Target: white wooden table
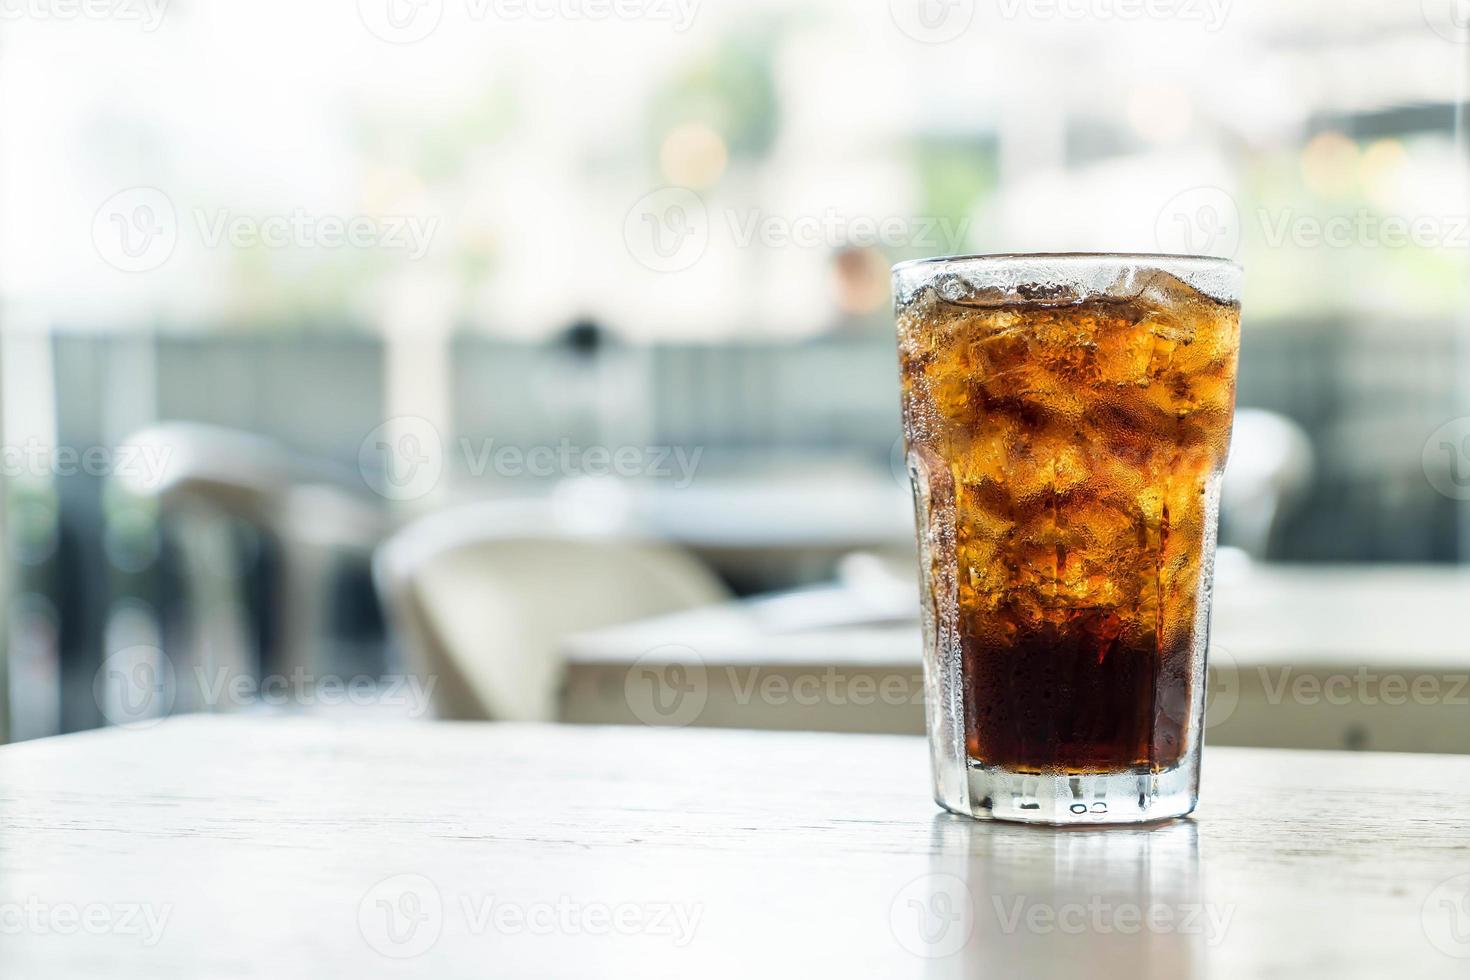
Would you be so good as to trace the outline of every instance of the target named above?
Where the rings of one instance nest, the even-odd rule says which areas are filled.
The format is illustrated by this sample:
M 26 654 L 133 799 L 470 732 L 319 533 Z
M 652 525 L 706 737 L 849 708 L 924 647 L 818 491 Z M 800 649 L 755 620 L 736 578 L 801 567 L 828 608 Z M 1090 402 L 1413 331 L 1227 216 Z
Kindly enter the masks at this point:
M 1150 827 L 1061 831 L 974 822 L 938 812 L 928 799 L 927 751 L 920 738 L 732 731 L 451 724 L 338 724 L 300 719 L 178 718 L 144 731 L 113 730 L 0 748 L 0 975 L 10 978 L 663 977 L 891 977 L 1298 978 L 1467 977 L 1470 962 L 1470 758 L 1207 749 L 1202 806 L 1194 819 Z
M 1212 635 L 1211 737 L 1217 744 L 1470 753 L 1470 570 L 1446 566 L 1265 566 L 1217 579 Z M 563 717 L 586 723 L 649 722 L 658 716 L 646 702 L 657 687 L 627 681 L 644 668 L 683 658 L 697 663 L 705 689 L 696 724 L 789 729 L 914 733 L 925 730 L 921 696 L 919 627 L 910 604 L 881 601 L 875 623 L 871 598 L 829 589 L 732 603 L 573 636 L 565 644 L 567 671 Z M 801 690 L 818 692 L 817 699 L 797 697 Z

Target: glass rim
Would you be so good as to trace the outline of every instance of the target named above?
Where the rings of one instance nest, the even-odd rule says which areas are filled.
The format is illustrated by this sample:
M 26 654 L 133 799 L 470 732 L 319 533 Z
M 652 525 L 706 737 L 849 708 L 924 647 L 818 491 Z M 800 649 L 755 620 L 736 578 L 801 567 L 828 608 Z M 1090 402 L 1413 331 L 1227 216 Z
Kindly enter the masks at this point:
M 1243 272 L 1244 266 L 1235 260 L 1212 255 L 1177 253 L 1108 252 L 1022 252 L 1016 253 L 964 254 L 910 259 L 894 264 L 891 268 L 892 275 L 922 266 L 950 263 L 1006 262 L 1011 261 L 1066 262 L 1078 260 L 1111 260 L 1120 264 L 1185 263 L 1216 267 L 1227 267 Z

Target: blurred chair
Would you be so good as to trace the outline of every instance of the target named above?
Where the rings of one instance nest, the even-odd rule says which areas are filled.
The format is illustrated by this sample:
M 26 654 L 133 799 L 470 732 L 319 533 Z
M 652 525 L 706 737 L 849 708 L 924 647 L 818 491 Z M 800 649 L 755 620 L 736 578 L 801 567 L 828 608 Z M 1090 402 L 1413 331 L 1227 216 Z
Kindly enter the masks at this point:
M 158 497 L 161 513 L 174 525 L 181 548 L 185 608 L 182 647 L 170 656 L 214 669 L 251 676 L 262 670 L 285 672 L 297 667 L 319 674 L 335 670 L 322 646 L 330 633 L 328 610 L 333 574 L 344 559 L 366 563 L 386 532 L 386 518 L 380 507 L 328 482 L 326 469 L 293 456 L 272 440 L 241 431 L 196 423 L 168 422 L 144 429 L 126 440 L 129 445 L 149 448 L 162 463 L 162 472 L 147 481 L 128 480 L 129 491 Z M 280 578 L 270 583 L 272 637 L 261 639 L 262 664 L 256 661 L 245 602 L 247 587 L 231 522 L 243 522 L 272 541 L 280 552 Z M 183 702 L 177 706 L 183 710 L 204 706 Z
M 378 551 L 373 571 L 383 606 L 402 645 L 408 668 L 428 680 L 438 678 L 432 690 L 437 715 L 450 719 L 555 720 L 563 667 L 558 644 L 568 634 L 723 601 L 730 596 L 704 564 L 674 545 L 628 535 L 620 529 L 594 528 L 550 502 L 491 502 L 464 506 L 430 515 L 406 527 Z
M 1315 471 L 1315 455 L 1307 434 L 1294 422 L 1281 414 L 1257 409 L 1243 409 L 1236 411 L 1230 455 L 1224 473 L 1221 492 L 1221 546 L 1240 549 L 1255 560 L 1271 557 L 1273 540 L 1282 518 L 1304 499 L 1312 484 Z

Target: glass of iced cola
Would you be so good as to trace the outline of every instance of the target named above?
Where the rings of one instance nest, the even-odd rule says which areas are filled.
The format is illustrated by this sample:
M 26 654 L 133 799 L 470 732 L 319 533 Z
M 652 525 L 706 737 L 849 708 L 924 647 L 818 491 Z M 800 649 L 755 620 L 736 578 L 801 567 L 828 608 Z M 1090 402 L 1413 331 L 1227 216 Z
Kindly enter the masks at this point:
M 916 502 L 923 594 L 926 693 L 936 801 L 948 810 L 972 816 L 1054 824 L 1140 822 L 1185 815 L 1196 805 L 1204 707 L 1204 678 L 1220 474 L 1227 454 L 1234 403 L 1241 269 L 1222 259 L 1182 256 L 1062 254 L 942 258 L 903 263 L 893 268 L 907 460 Z

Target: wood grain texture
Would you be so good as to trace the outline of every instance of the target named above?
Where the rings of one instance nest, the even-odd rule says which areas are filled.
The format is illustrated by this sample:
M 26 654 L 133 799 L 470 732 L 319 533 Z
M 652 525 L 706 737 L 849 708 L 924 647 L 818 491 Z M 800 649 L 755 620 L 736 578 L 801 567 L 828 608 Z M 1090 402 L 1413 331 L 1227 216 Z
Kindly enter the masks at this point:
M 1470 969 L 1470 758 L 1207 749 L 1203 803 L 1195 819 L 1147 828 L 1061 831 L 983 823 L 938 813 L 928 797 L 927 751 L 920 738 L 701 730 L 410 723 L 360 724 L 274 718 L 179 718 L 143 731 L 110 730 L 0 749 L 0 974 L 7 978 L 781 976 L 1278 977 L 1467 977 Z

